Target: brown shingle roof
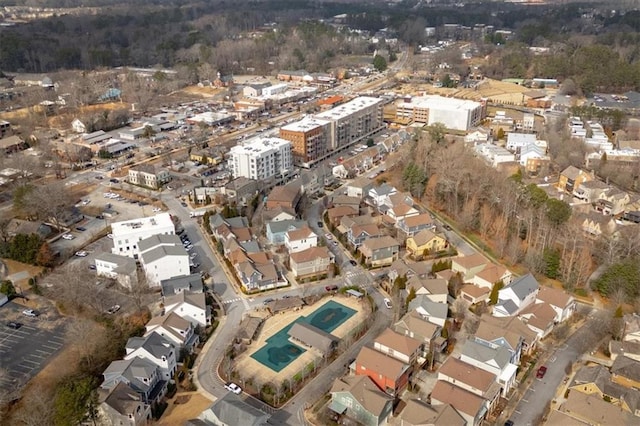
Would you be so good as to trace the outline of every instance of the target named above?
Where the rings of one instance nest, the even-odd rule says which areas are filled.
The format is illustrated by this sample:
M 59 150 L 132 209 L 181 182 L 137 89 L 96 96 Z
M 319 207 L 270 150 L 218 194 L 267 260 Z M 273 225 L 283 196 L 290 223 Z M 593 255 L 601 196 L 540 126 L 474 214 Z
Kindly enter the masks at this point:
M 540 287 L 539 291 L 537 295 L 537 299 L 547 303 L 554 306 L 564 309 L 571 303 L 572 297 L 563 290 L 557 289 L 550 287 Z
M 440 235 L 438 235 L 432 231 L 428 229 L 423 229 L 416 234 L 412 237 L 417 246 L 421 246 L 429 242 L 435 238 L 437 236 L 441 236 L 439 237 L 444 238 Z
M 400 361 L 377 351 L 369 347 L 364 346 L 360 351 L 356 359 L 356 366 L 364 366 L 367 370 L 375 372 L 394 380 L 401 376 L 402 374 L 408 367 L 407 365 Z
M 461 292 L 469 295 L 475 299 L 483 296 L 489 293 L 490 293 L 490 289 L 485 287 L 480 287 L 476 285 L 472 284 L 466 284 L 461 287 Z
M 368 411 L 376 416 L 380 416 L 388 404 L 393 401 L 393 398 L 380 390 L 376 385 L 368 376 L 361 375 L 359 376 L 349 376 L 336 379 L 332 387 L 331 392 L 348 392 Z
M 561 175 L 566 177 L 572 180 L 574 180 L 583 173 L 586 173 L 581 170 L 575 167 L 570 165 L 561 172 Z
M 484 394 L 489 390 L 492 384 L 496 382 L 496 375 L 455 358 L 449 357 L 439 369 L 439 373 L 447 376 L 458 382 L 466 384 L 480 391 Z
M 328 217 L 332 221 L 343 217 L 344 216 L 353 216 L 358 215 L 359 212 L 354 208 L 350 206 L 346 205 L 341 205 L 343 206 L 338 206 L 327 210 Z
M 501 280 L 504 275 L 507 271 L 507 269 L 500 265 L 490 264 L 477 273 L 476 276 L 492 284 L 497 282 Z
M 310 237 L 311 235 L 315 233 L 307 226 L 302 227 L 302 228 L 289 231 L 287 233 L 290 241 L 295 241 Z
M 393 237 L 387 236 L 376 238 L 371 238 L 364 241 L 361 248 L 366 249 L 372 252 L 372 251 L 388 247 L 399 246 L 399 244 Z
M 437 405 L 430 405 L 421 400 L 415 399 L 409 399 L 400 416 L 402 425 L 411 426 L 436 425 L 457 426 L 466 426 L 466 422 L 462 416 L 449 404 Z
M 386 328 L 374 341 L 374 342 L 392 349 L 407 356 L 412 356 L 422 344 L 419 340 L 406 336 L 395 331 L 390 328 Z
M 459 256 L 453 259 L 454 262 L 462 267 L 467 270 L 475 267 L 488 264 L 488 260 L 481 255 L 477 253 L 469 256 Z
M 268 201 L 278 202 L 293 203 L 299 194 L 299 186 L 288 184 L 289 185 L 278 186 L 274 187 L 271 191 L 268 196 Z
M 248 241 L 252 239 L 251 230 L 248 228 L 232 228 L 231 231 L 239 241 Z
M 527 324 L 540 330 L 545 330 L 554 322 L 556 313 L 550 305 L 546 303 L 535 303 L 525 308 L 519 315 Z
M 432 400 L 436 400 L 441 403 L 445 404 L 449 404 L 454 407 L 457 411 L 464 413 L 472 417 L 476 417 L 483 406 L 485 400 L 481 397 L 445 381 L 438 380 L 432 391 L 431 396 Z
M 412 311 L 404 315 L 404 317 L 394 325 L 396 331 L 403 332 L 406 330 L 413 332 L 414 336 L 430 340 L 440 328 L 439 326 L 432 323 L 423 318 L 417 311 Z
M 319 258 L 323 259 L 330 258 L 331 255 L 327 247 L 322 246 L 318 247 L 312 247 L 308 249 L 290 254 L 290 259 L 297 264 L 305 263 Z
M 427 225 L 433 222 L 433 221 L 428 213 L 423 213 L 421 214 L 405 218 L 404 221 L 407 227 L 413 227 L 423 225 Z

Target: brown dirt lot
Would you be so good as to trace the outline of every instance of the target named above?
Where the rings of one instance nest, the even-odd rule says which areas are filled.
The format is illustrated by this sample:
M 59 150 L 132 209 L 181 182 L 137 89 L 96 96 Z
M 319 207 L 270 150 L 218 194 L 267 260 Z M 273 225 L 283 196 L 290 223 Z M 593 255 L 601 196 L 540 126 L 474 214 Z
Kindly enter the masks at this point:
M 22 272 L 27 272 L 30 277 L 37 276 L 43 271 L 42 267 L 31 265 L 25 264 L 14 260 L 2 258 L 2 262 L 7 266 L 7 276 Z M 24 290 L 28 284 L 28 278 L 26 278 L 13 283 L 14 285 L 18 285 L 22 286 Z
M 186 393 L 179 393 L 170 401 L 167 409 L 157 424 L 159 426 L 166 426 L 181 425 L 190 419 L 197 418 L 200 413 L 210 406 L 213 402 L 196 392 L 188 392 Z M 188 397 L 187 403 L 175 404 L 176 399 L 179 398 L 183 401 L 185 396 Z
M 218 88 L 212 87 L 208 87 L 188 86 L 180 91 L 190 95 L 197 95 L 204 98 L 209 98 L 213 97 L 222 93 L 225 89 Z

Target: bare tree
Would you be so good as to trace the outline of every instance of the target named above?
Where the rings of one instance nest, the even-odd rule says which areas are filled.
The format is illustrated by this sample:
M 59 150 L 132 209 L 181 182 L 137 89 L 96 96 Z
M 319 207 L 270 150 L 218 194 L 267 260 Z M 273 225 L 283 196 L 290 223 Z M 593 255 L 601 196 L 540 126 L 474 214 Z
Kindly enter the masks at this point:
M 26 212 L 35 212 L 39 220 L 50 220 L 54 225 L 59 226 L 63 222 L 63 218 L 68 214 L 75 201 L 63 182 L 55 182 L 50 184 L 33 187 L 27 194 L 24 201 Z
M 48 426 L 53 424 L 54 406 L 54 395 L 52 391 L 40 385 L 35 385 L 28 390 L 24 396 L 22 407 L 18 411 L 14 418 L 26 426 Z
M 99 349 L 104 347 L 107 335 L 104 329 L 95 323 L 88 321 L 75 320 L 68 329 L 66 334 L 66 338 L 77 355 L 79 361 L 84 362 L 88 370 L 92 370 L 95 366 L 99 355 Z

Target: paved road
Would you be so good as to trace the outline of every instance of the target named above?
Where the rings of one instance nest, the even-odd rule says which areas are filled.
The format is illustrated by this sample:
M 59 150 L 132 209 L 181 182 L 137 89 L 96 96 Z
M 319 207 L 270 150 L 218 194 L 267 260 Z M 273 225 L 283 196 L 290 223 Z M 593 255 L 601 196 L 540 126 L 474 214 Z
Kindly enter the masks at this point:
M 594 345 L 602 339 L 606 333 L 604 327 L 598 326 L 603 323 L 601 315 L 608 315 L 603 311 L 598 311 L 581 305 L 579 308 L 589 315 L 587 320 L 565 343 L 551 351 L 548 357 L 535 367 L 533 374 L 533 380 L 529 388 L 524 394 L 510 418 L 517 425 L 531 425 L 538 424 L 539 420 L 549 403 L 554 397 L 565 376 L 565 370 L 567 366 L 576 362 L 586 352 L 592 350 Z M 547 371 L 544 378 L 540 379 L 535 378 L 535 372 L 540 365 L 546 365 Z

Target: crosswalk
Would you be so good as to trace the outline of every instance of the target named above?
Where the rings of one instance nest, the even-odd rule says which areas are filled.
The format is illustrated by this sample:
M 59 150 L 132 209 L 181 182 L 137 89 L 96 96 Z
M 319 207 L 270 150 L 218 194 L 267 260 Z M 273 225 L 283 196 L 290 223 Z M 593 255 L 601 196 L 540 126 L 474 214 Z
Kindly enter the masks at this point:
M 237 298 L 226 300 L 225 299 L 222 303 L 226 305 L 235 303 L 236 302 L 243 300 L 242 298 L 238 297 Z
M 358 286 L 362 287 L 366 286 L 370 284 L 370 280 L 366 272 L 361 270 L 355 271 L 349 271 L 345 274 L 345 278 L 348 284 L 352 286 Z

